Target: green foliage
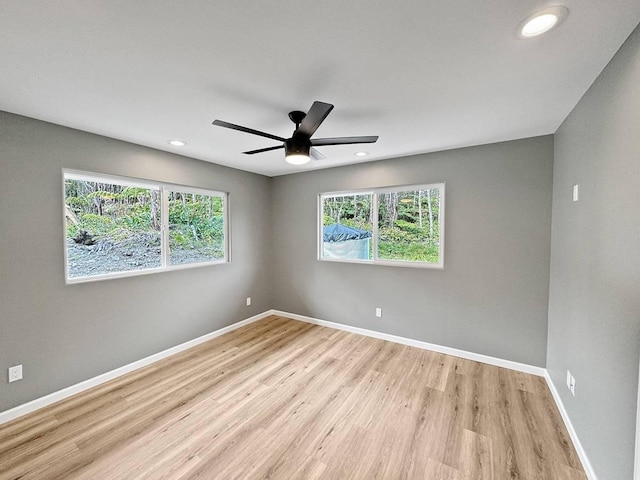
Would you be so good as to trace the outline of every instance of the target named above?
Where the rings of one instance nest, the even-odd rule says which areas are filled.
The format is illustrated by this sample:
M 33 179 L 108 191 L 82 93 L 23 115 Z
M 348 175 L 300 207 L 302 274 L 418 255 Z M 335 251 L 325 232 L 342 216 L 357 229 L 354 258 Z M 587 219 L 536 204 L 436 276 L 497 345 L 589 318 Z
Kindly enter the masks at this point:
M 222 248 L 224 241 L 224 227 L 222 199 L 218 197 L 211 197 L 203 195 L 174 194 L 177 198 L 169 201 L 169 211 L 170 237 L 171 245 L 191 249 L 209 248 L 215 246 Z
M 439 189 L 393 192 L 378 194 L 378 253 L 380 258 L 413 261 L 438 262 L 440 234 L 439 215 Z M 372 232 L 372 194 L 357 194 L 323 198 L 323 226 L 338 223 Z
M 103 216 L 91 213 L 86 213 L 79 218 L 80 222 L 80 228 L 92 234 L 101 236 L 109 234 L 113 229 L 115 225 L 113 219 L 107 216 Z
M 150 197 L 150 193 L 149 189 L 145 188 L 137 187 L 126 187 L 119 193 L 114 198 L 122 199 L 142 201 Z
M 66 226 L 66 236 L 69 238 L 73 238 L 77 236 L 79 232 L 80 229 L 74 224 L 70 222 L 68 222 Z
M 86 207 L 89 203 L 86 197 L 68 196 L 70 197 L 66 197 L 66 203 L 76 211 L 78 211 L 84 207 Z
M 354 228 L 371 232 L 372 230 L 372 225 L 367 221 L 360 218 L 354 218 L 350 219 L 344 219 L 342 223 L 343 225 Z
M 160 203 L 159 192 L 146 188 L 68 179 L 65 183 L 66 203 L 77 217 L 78 225 L 71 221 L 67 221 L 66 236 L 73 239 L 81 229 L 96 237 L 118 242 L 130 241 L 135 238 L 154 244 L 159 241 L 160 213 Z M 169 193 L 169 235 L 171 248 L 196 249 L 204 253 L 221 257 L 224 251 L 224 235 L 223 202 L 221 197 L 189 194 L 174 191 Z
M 366 230 L 371 230 L 370 222 L 372 203 L 372 196 L 369 194 L 359 194 L 346 196 L 325 198 L 323 202 L 323 224 L 326 225 L 337 223 L 348 225 L 350 220 L 353 225 L 370 225 Z
M 103 191 L 95 191 L 86 195 L 87 200 L 88 199 L 93 199 L 100 198 L 104 200 L 105 199 L 113 199 L 117 198 L 117 194 L 113 192 Z
M 402 219 L 398 219 L 395 223 L 396 227 L 401 230 L 415 236 L 420 236 L 424 234 L 426 229 L 420 228 L 418 224 L 414 222 L 407 221 Z
M 378 255 L 380 259 L 410 261 L 416 261 L 432 263 L 437 263 L 439 259 L 439 251 L 438 246 L 415 243 L 408 244 L 391 242 L 380 241 L 378 244 Z

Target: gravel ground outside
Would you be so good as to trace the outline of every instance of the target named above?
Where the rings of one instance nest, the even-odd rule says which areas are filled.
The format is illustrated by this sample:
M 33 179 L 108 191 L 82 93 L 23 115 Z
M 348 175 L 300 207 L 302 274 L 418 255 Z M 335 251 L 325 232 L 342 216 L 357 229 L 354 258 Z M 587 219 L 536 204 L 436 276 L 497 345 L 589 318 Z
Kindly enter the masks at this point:
M 76 243 L 71 239 L 67 239 L 67 257 L 69 278 L 74 278 L 120 272 L 141 270 L 151 268 L 157 268 L 161 266 L 161 250 L 159 237 L 140 236 L 134 239 L 130 239 L 120 242 L 115 242 L 108 240 L 101 240 L 93 245 L 84 245 Z M 213 260 L 205 253 L 192 250 L 173 249 L 170 256 L 171 264 L 176 265 L 207 261 Z

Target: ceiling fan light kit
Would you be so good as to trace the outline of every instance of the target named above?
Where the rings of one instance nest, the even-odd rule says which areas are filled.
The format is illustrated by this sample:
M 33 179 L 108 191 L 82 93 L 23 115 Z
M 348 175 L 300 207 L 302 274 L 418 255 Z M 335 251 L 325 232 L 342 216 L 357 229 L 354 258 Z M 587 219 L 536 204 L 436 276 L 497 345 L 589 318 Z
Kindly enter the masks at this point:
M 293 137 L 285 140 L 284 144 L 285 154 L 285 159 L 288 163 L 296 165 L 302 165 L 310 161 L 310 152 L 311 144 L 309 140 L 303 137 L 297 138 Z
M 309 162 L 310 160 L 310 156 L 301 154 L 290 154 L 285 156 L 285 161 L 293 165 L 303 165 Z
M 243 152 L 245 154 L 251 155 L 283 148 L 285 152 L 285 160 L 289 163 L 296 165 L 302 165 L 308 163 L 312 157 L 318 160 L 324 158 L 322 154 L 311 147 L 318 146 L 323 146 L 368 143 L 375 143 L 379 136 L 337 137 L 329 138 L 311 139 L 312 136 L 334 107 L 331 103 L 315 101 L 307 113 L 300 111 L 293 111 L 289 113 L 289 117 L 296 127 L 291 137 L 287 139 L 274 135 L 216 119 L 213 125 L 240 131 L 260 136 L 281 142 L 281 145 Z
M 552 6 L 536 12 L 522 20 L 518 26 L 517 31 L 517 36 L 522 39 L 532 38 L 547 32 L 556 27 L 568 16 L 568 9 L 563 6 Z

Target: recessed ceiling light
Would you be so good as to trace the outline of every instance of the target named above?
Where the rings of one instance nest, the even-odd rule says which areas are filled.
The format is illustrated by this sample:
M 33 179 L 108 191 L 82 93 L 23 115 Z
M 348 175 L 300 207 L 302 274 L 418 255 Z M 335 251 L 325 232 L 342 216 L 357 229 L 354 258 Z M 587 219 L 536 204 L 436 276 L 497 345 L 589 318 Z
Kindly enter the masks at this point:
M 360 151 L 353 154 L 358 157 L 364 157 L 368 155 L 369 153 L 370 152 Z
M 561 23 L 568 14 L 568 9 L 561 6 L 554 6 L 539 11 L 527 17 L 518 25 L 517 34 L 520 38 L 529 38 L 537 36 L 547 32 Z
M 187 142 L 186 142 L 182 140 L 175 139 L 173 140 L 169 140 L 168 143 L 174 146 L 182 147 L 187 145 Z

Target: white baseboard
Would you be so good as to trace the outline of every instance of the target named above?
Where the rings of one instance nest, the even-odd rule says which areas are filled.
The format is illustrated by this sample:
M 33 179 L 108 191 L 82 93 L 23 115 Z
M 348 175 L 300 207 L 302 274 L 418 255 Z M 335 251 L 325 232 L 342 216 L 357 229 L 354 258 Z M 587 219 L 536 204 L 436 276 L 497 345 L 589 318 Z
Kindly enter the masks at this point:
M 640 480 L 640 388 L 639 386 L 638 393 L 637 405 L 636 414 L 636 431 L 635 448 L 634 471 L 634 480 Z M 640 386 L 640 378 L 638 385 Z M 639 376 L 640 374 L 640 368 L 639 370 Z
M 270 314 L 282 316 L 305 322 L 375 338 L 445 354 L 505 368 L 544 377 L 546 373 L 546 369 L 544 368 L 507 360 L 439 345 L 408 338 L 347 325 L 276 310 L 271 310 Z
M 575 448 L 587 476 L 588 480 L 598 480 L 594 470 L 574 428 L 560 396 L 548 372 L 545 369 L 545 379 L 554 399 Z
M 123 375 L 193 347 L 207 341 L 271 315 L 271 312 L 267 311 L 212 332 L 129 364 L 60 390 L 0 413 L 0 425 L 54 403 Z
M 545 368 L 537 367 L 501 359 L 402 337 L 300 315 L 276 310 L 269 310 L 262 313 L 160 352 L 105 373 L 26 403 L 0 413 L 0 425 L 94 387 L 118 377 L 188 349 L 236 329 L 272 315 L 278 315 L 301 321 L 406 345 L 494 365 L 540 376 L 545 376 Z
M 269 314 L 282 316 L 309 323 L 389 341 L 475 361 L 526 373 L 544 377 L 555 401 L 586 474 L 589 480 L 598 480 L 594 470 L 571 422 L 567 412 L 546 368 L 539 367 L 475 353 L 430 343 L 342 324 L 277 310 L 271 310 Z
M 310 317 L 272 309 L 150 356 L 66 388 L 0 413 L 0 425 L 86 390 L 190 348 L 244 326 L 272 315 L 277 315 L 309 323 L 419 348 L 535 375 L 545 377 L 554 399 L 589 480 L 598 480 L 565 409 L 561 399 L 546 369 L 544 368 L 457 349 L 412 339 Z

